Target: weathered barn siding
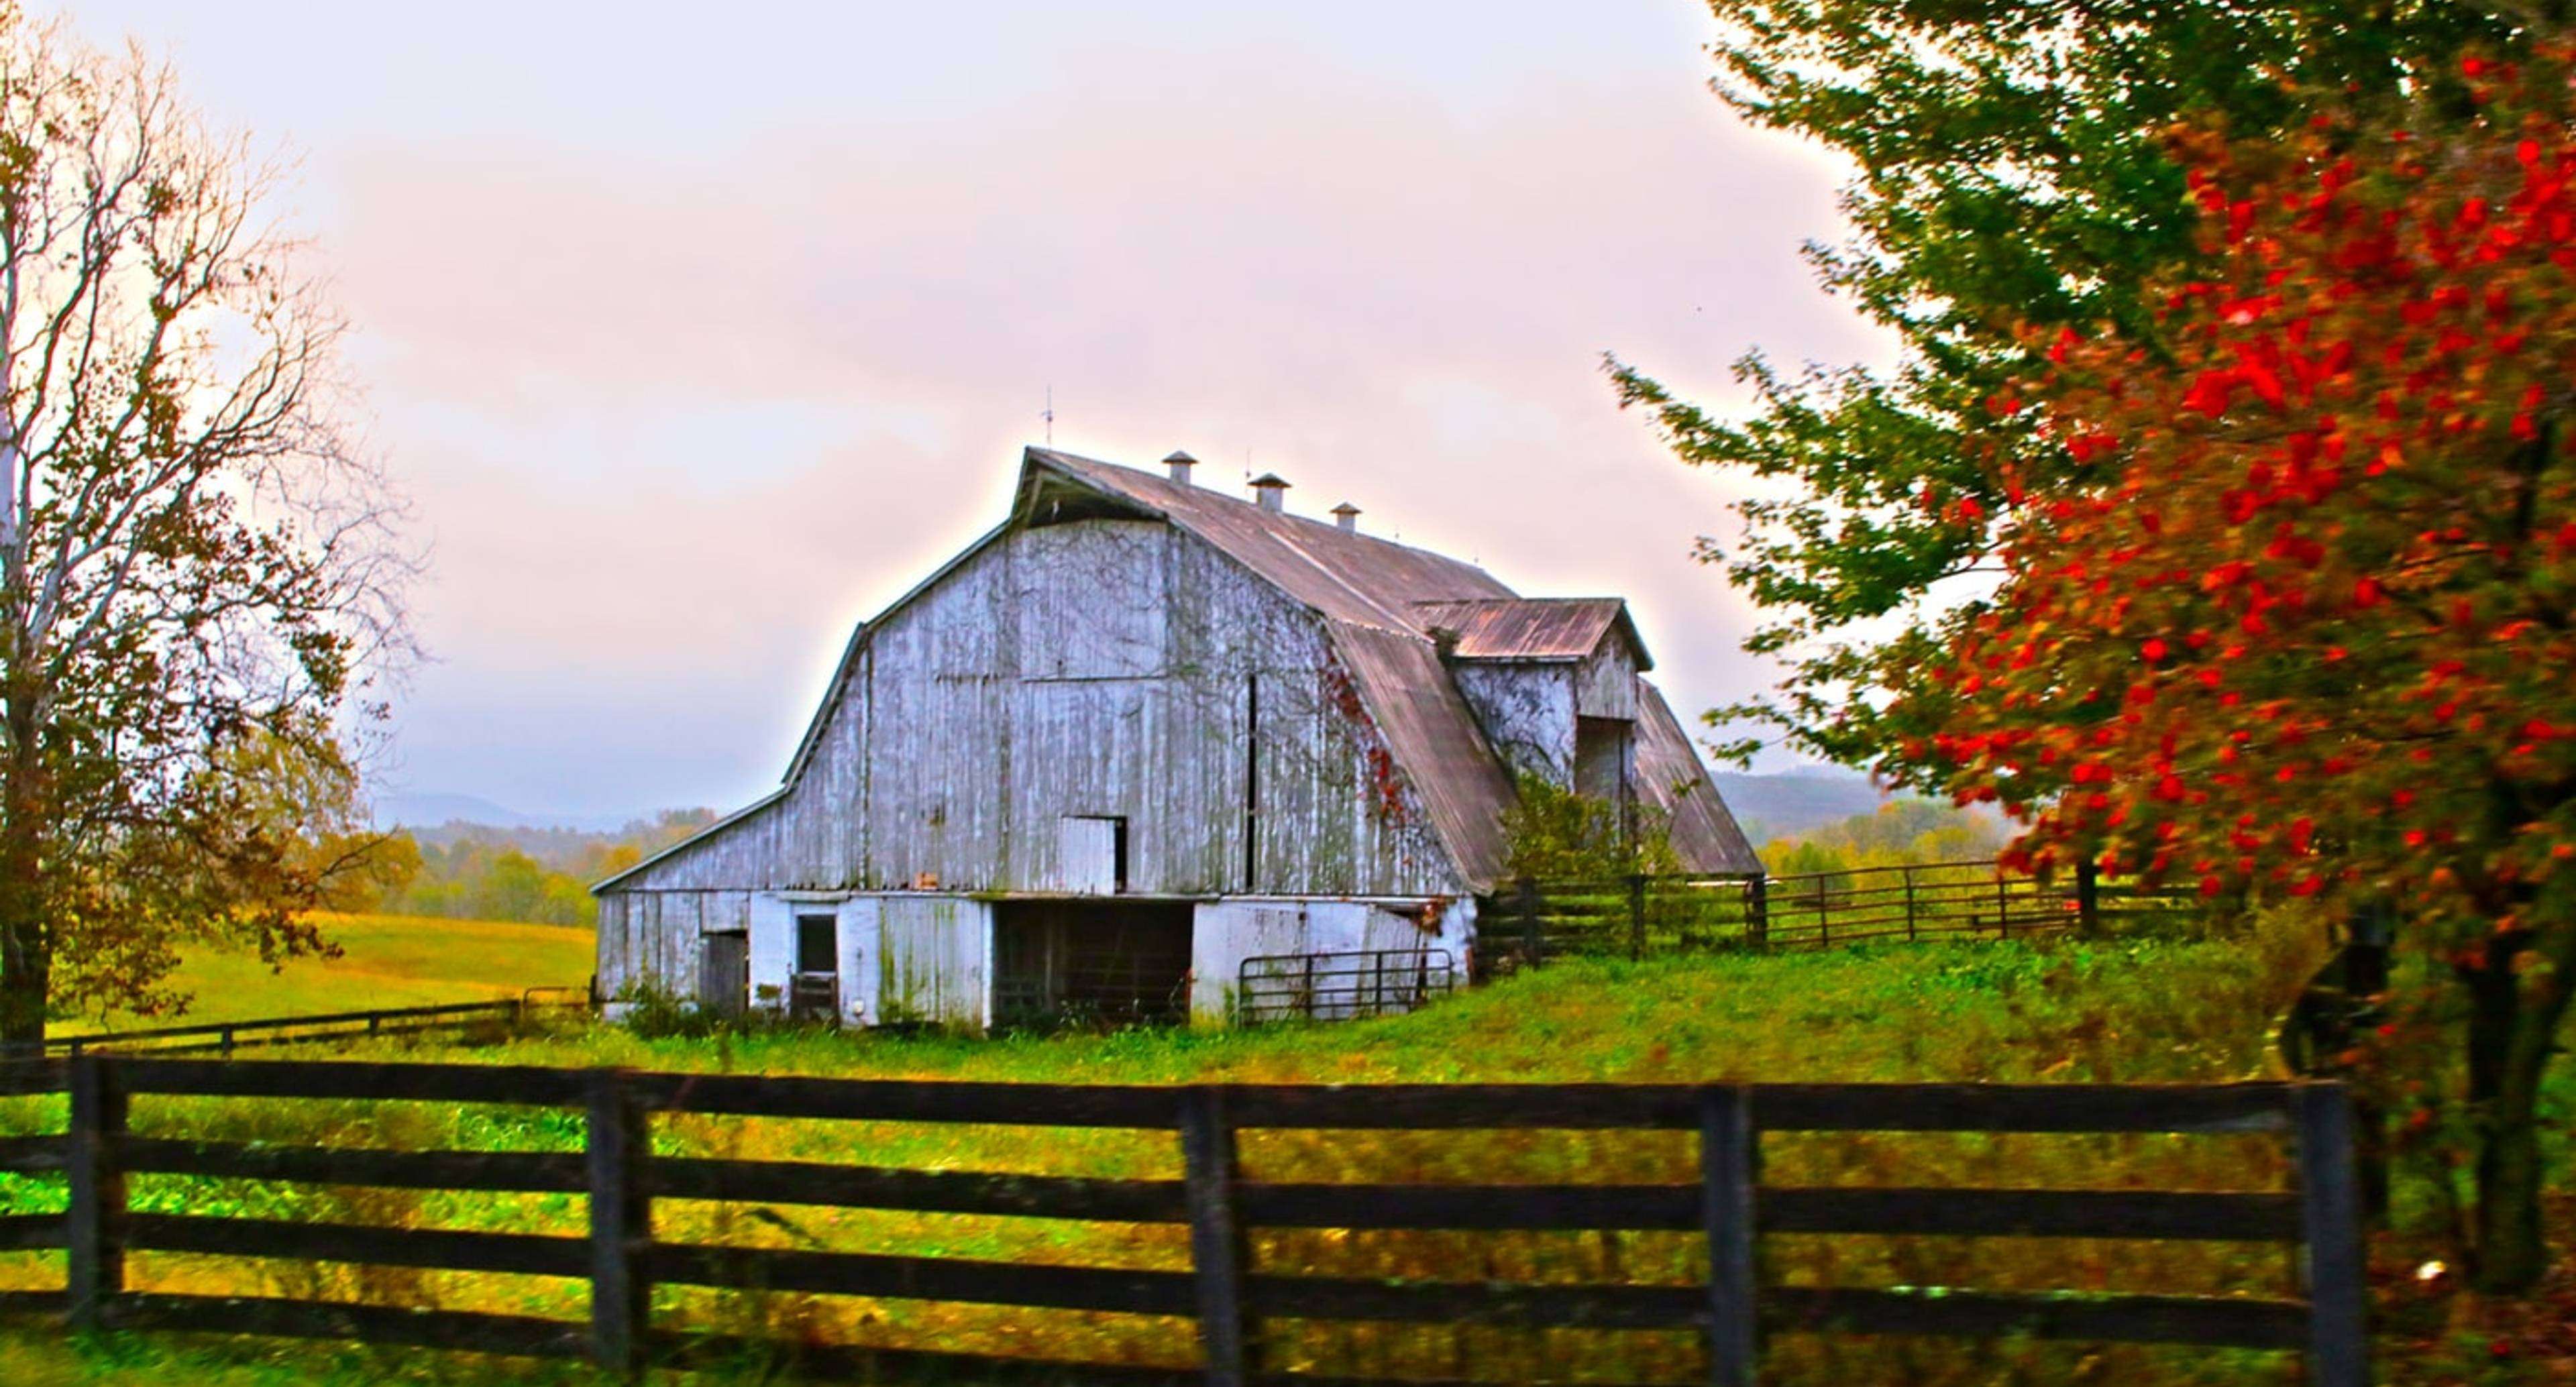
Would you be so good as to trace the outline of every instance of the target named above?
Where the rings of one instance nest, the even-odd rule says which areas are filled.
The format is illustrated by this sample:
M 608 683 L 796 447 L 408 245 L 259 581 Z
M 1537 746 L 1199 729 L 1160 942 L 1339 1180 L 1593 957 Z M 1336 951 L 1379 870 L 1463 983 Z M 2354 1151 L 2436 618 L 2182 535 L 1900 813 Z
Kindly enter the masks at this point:
M 992 918 L 989 904 L 952 897 L 887 896 L 878 899 L 881 923 L 874 1020 L 879 1023 L 932 1022 L 979 1030 L 990 1024 L 988 976 L 992 949 Z
M 1564 663 L 1479 663 L 1455 665 L 1451 672 L 1468 701 L 1490 743 L 1515 772 L 1535 774 L 1559 785 L 1570 785 L 1574 774 L 1577 689 L 1574 666 Z
M 1614 638 L 1606 639 L 1594 653 L 1574 668 L 1574 711 L 1578 717 L 1631 721 L 1637 717 L 1638 703 L 1637 690 L 1638 666 L 1631 648 L 1624 640 Z
M 599 899 L 599 984 L 609 995 L 642 984 L 679 995 L 696 995 L 701 955 L 698 941 L 705 933 L 743 931 L 750 925 L 754 893 L 740 890 L 678 890 L 605 894 Z
M 1132 893 L 1194 895 L 1248 890 L 1394 895 L 1464 888 L 1408 818 L 1363 725 L 1353 726 L 1322 621 L 1192 536 L 1155 522 L 1089 520 L 1010 533 L 971 557 L 869 631 L 798 778 L 783 794 L 618 884 L 633 894 L 726 885 L 769 889 L 929 889 L 948 893 L 1066 890 L 1059 822 L 1070 815 L 1127 819 Z M 1256 840 L 1247 875 L 1245 833 Z

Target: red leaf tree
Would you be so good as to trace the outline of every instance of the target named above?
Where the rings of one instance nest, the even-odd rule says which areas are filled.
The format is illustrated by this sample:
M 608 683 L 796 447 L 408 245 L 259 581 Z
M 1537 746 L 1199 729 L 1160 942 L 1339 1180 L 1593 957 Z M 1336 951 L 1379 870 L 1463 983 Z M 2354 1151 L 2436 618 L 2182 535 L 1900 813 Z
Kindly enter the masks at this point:
M 1998 478 L 2015 501 L 1996 532 L 2001 580 L 1947 656 L 1885 709 L 1911 736 L 1900 770 L 1971 800 L 1998 800 L 2027 825 L 2013 852 L 2037 871 L 2095 858 L 2105 870 L 2193 884 L 2210 895 L 2395 900 L 2464 1022 L 2466 1088 L 2477 1141 L 2476 1277 L 2491 1290 L 2527 1288 L 2544 1269 L 2535 1104 L 2576 976 L 2576 472 L 2566 455 L 2576 380 L 2576 101 L 2565 47 L 2518 65 L 2469 62 L 2474 114 L 2405 106 L 2324 117 L 2288 147 L 2239 145 L 2207 129 L 2173 134 L 2205 217 L 2205 279 L 2149 285 L 2152 329 L 2038 341 L 2051 366 L 1993 407 L 2029 412 L 2076 464 L 2065 478 Z

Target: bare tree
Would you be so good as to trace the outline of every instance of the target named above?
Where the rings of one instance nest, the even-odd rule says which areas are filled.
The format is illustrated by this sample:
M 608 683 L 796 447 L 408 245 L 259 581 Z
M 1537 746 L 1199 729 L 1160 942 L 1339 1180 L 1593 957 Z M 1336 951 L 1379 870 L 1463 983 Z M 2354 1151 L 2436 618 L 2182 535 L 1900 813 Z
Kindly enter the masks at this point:
M 336 423 L 345 400 L 334 372 L 341 323 L 267 212 L 278 174 L 240 139 L 216 138 L 178 96 L 172 73 L 135 51 L 103 56 L 57 25 L 31 25 L 12 5 L 0 9 L 0 600 L 0 1045 L 40 1041 L 48 1012 L 73 1004 L 166 1007 L 176 944 L 208 938 L 255 947 L 270 958 L 321 946 L 305 916 L 335 873 L 363 867 L 364 850 L 316 855 L 311 814 L 344 815 L 357 798 L 347 730 L 370 674 L 409 651 L 400 593 L 415 566 L 392 532 L 400 501 Z

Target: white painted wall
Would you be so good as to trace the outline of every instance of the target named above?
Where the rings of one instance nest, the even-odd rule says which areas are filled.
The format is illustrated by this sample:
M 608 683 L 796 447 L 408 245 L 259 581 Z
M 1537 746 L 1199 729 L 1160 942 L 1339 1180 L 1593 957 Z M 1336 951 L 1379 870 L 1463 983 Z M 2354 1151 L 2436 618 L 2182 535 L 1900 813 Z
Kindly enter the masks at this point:
M 755 894 L 750 904 L 748 927 L 749 941 L 749 967 L 752 989 L 751 1006 L 757 1010 L 784 1011 L 793 964 L 795 904 L 777 894 Z
M 1193 917 L 1190 1010 L 1194 1025 L 1225 1025 L 1232 997 L 1245 958 L 1311 952 L 1310 911 L 1329 908 L 1327 903 L 1307 904 L 1292 900 L 1237 899 L 1197 905 Z
M 879 1013 L 878 989 L 880 982 L 878 959 L 882 946 L 882 909 L 879 897 L 857 896 L 840 903 L 837 927 L 838 966 L 841 977 L 842 1024 L 852 1026 L 873 1024 Z

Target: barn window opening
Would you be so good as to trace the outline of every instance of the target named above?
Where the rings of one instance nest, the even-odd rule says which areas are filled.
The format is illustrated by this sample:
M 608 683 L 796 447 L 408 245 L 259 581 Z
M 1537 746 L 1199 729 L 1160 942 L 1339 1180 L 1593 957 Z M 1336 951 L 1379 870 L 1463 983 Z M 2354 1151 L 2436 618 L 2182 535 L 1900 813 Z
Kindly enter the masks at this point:
M 810 914 L 797 916 L 797 972 L 809 974 L 837 974 L 836 916 Z
M 1580 795 L 1619 807 L 1623 836 L 1631 834 L 1630 811 L 1634 796 L 1631 770 L 1634 754 L 1634 724 L 1628 720 L 1578 717 L 1573 789 Z
M 1186 1020 L 1194 906 L 1189 902 L 1083 899 L 1006 901 L 995 905 L 994 1011 L 996 1024 L 1007 1026 L 1050 1025 L 1103 1026 L 1170 1023 Z

